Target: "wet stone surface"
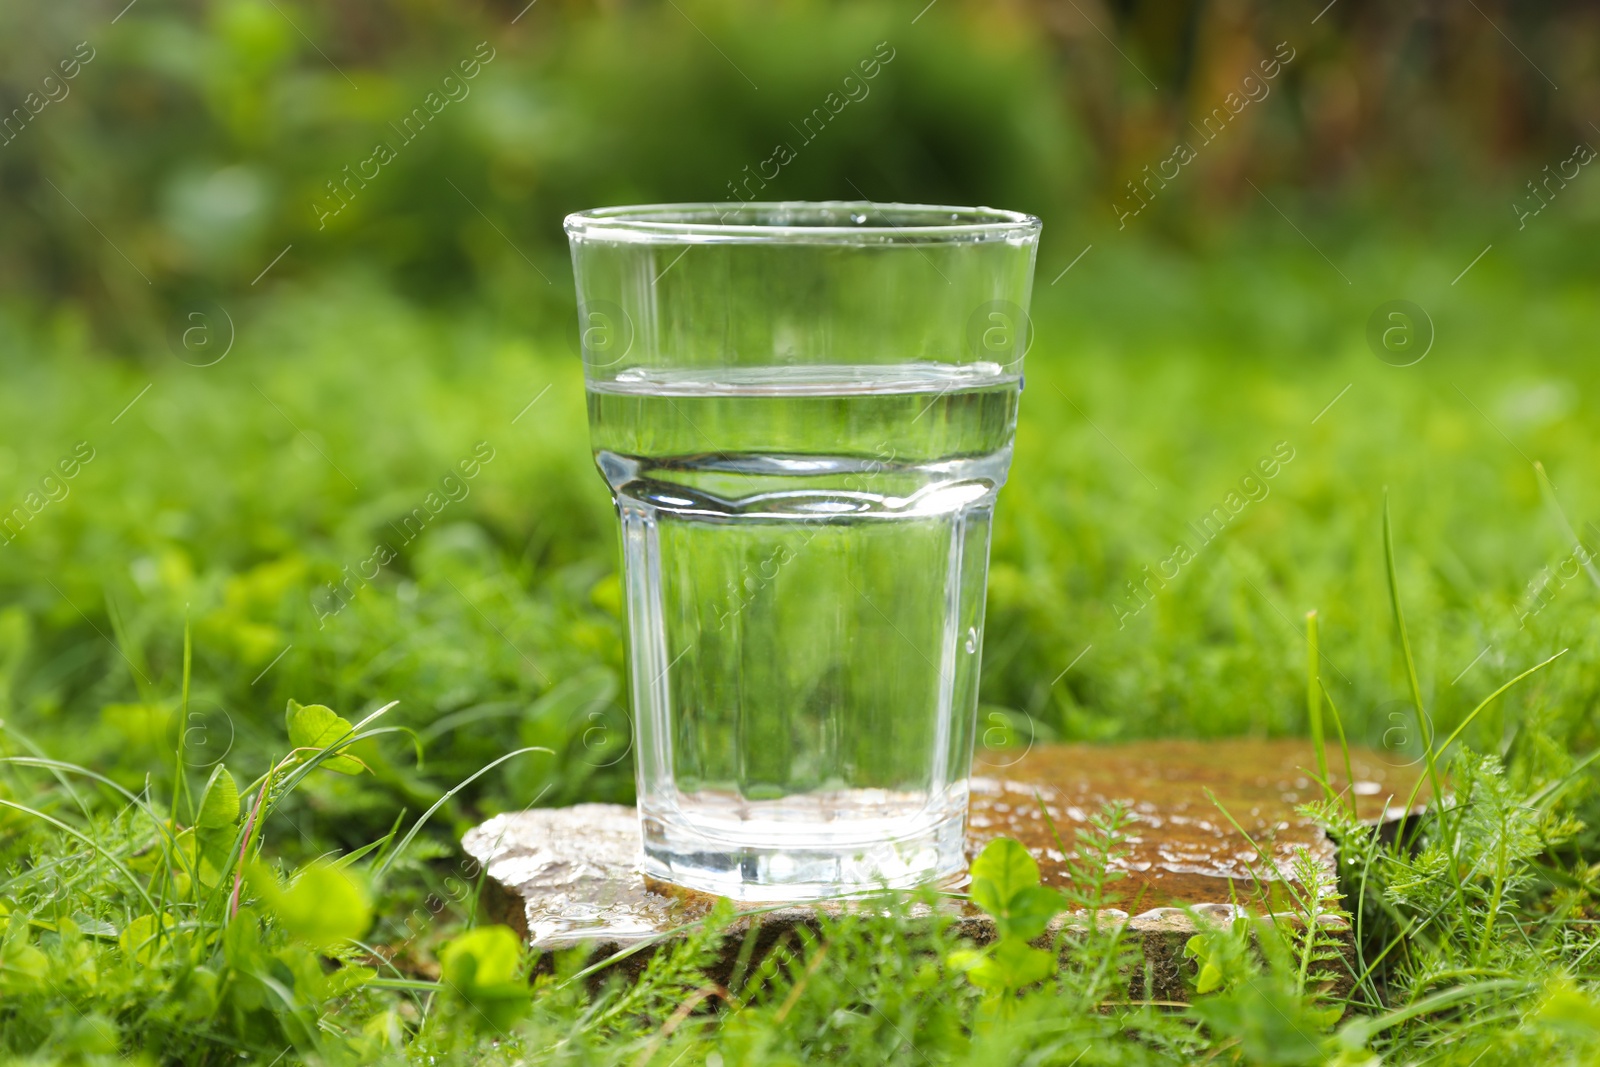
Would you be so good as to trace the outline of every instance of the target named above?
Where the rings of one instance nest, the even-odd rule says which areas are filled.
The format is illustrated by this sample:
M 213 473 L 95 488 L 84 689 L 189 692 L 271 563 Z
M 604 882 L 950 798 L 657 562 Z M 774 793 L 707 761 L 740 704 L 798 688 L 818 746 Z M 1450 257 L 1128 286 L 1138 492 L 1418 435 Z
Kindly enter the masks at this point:
M 1038 860 L 1045 884 L 1063 885 L 1076 834 L 1109 801 L 1122 801 L 1132 813 L 1125 877 L 1114 883 L 1116 907 L 1105 918 L 1124 921 L 1143 946 L 1155 983 L 1148 995 L 1182 998 L 1181 945 L 1195 927 L 1185 907 L 1204 917 L 1227 919 L 1235 902 L 1254 912 L 1286 911 L 1299 853 L 1306 852 L 1323 900 L 1334 905 L 1334 844 L 1295 809 L 1319 797 L 1312 746 L 1302 741 L 1237 740 L 1220 742 L 1167 741 L 1114 746 L 1058 745 L 1036 747 L 1005 767 L 979 766 L 973 784 L 967 847 L 972 855 L 997 835 L 1021 840 Z M 588 804 L 500 815 L 467 833 L 462 845 L 486 869 L 489 912 L 524 933 L 534 948 L 555 949 L 588 943 L 602 954 L 646 942 L 704 914 L 711 899 L 651 882 L 641 876 L 637 815 L 625 805 Z M 1352 751 L 1353 792 L 1361 818 L 1375 825 L 1399 819 L 1420 769 L 1359 748 Z M 760 912 L 740 922 L 759 926 L 759 941 L 771 946 L 794 927 L 816 922 L 816 906 Z M 991 935 L 986 916 L 959 912 L 958 932 L 981 942 Z M 1341 757 L 1333 751 L 1329 775 L 1337 791 L 1348 789 Z M 1339 920 L 1327 920 L 1336 936 L 1349 937 Z
M 1282 882 L 1294 883 L 1296 853 L 1307 850 L 1323 874 L 1325 900 L 1332 891 L 1334 844 L 1295 809 L 1321 797 L 1312 747 L 1304 741 L 1233 740 L 1222 742 L 1170 741 L 1113 746 L 1054 745 L 1037 747 L 1006 768 L 977 768 L 990 773 L 973 778 L 968 837 L 970 854 L 1000 835 L 1025 843 L 1038 861 L 1045 884 L 1064 884 L 1062 844 L 1071 852 L 1077 831 L 1109 801 L 1122 801 L 1133 813 L 1124 878 L 1115 883 L 1117 907 L 1137 913 L 1144 908 L 1238 901 L 1261 905 L 1264 897 L 1280 909 L 1289 903 Z M 1372 824 L 1399 818 L 1421 769 L 1365 749 L 1350 752 L 1357 814 Z M 1330 754 L 1330 778 L 1336 791 L 1346 789 L 1343 761 L 1337 750 Z

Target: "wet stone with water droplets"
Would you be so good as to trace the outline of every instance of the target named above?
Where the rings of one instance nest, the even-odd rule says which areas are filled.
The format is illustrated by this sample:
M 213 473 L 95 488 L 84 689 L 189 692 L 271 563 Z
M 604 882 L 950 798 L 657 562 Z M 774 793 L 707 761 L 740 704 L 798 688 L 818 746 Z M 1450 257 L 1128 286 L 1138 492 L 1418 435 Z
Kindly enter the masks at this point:
M 1063 885 L 1076 834 L 1107 802 L 1120 801 L 1131 811 L 1130 842 L 1106 917 L 1126 924 L 1148 963 L 1153 986 L 1141 994 L 1163 999 L 1185 999 L 1183 944 L 1195 930 L 1193 915 L 1226 922 L 1240 905 L 1251 913 L 1288 912 L 1297 854 L 1304 850 L 1320 873 L 1317 890 L 1327 909 L 1337 909 L 1334 844 L 1296 808 L 1320 796 L 1311 746 L 1301 741 L 1144 742 L 1117 746 L 1037 745 L 1007 765 L 982 767 L 973 779 L 967 838 L 969 857 L 997 836 L 1014 837 L 1034 854 L 1045 885 Z M 712 899 L 643 878 L 637 817 L 633 807 L 587 803 L 563 809 L 537 809 L 497 816 L 465 835 L 465 851 L 485 868 L 490 913 L 521 931 L 536 949 L 559 949 L 587 943 L 602 955 L 654 938 L 706 913 Z M 1360 817 L 1381 832 L 1406 814 L 1402 807 L 1419 777 L 1419 767 L 1396 767 L 1371 751 L 1351 752 L 1352 788 L 1341 767 L 1329 767 L 1333 787 L 1354 798 Z M 757 951 L 764 952 L 801 926 L 815 923 L 819 905 L 751 914 L 731 933 L 728 966 L 747 925 L 758 924 Z M 994 936 L 989 917 L 954 906 L 957 933 L 983 943 Z M 1338 942 L 1351 946 L 1349 925 L 1334 915 L 1321 920 Z M 643 966 L 643 952 L 620 965 L 634 973 Z M 1080 922 L 1083 916 L 1065 916 L 1051 928 Z

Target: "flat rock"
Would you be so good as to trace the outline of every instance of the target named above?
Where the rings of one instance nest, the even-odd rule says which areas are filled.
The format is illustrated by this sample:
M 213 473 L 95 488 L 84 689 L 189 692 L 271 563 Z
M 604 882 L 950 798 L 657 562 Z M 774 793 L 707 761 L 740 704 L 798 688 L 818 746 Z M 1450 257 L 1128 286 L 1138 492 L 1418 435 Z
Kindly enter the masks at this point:
M 1155 985 L 1146 995 L 1182 1000 L 1181 945 L 1194 931 L 1193 915 L 1225 920 L 1241 905 L 1254 912 L 1286 911 L 1292 891 L 1309 875 L 1325 905 L 1337 906 L 1334 844 L 1296 808 L 1319 797 L 1312 747 L 1302 740 L 1147 741 L 1118 746 L 1038 745 L 1005 766 L 980 766 L 972 782 L 967 851 L 974 855 L 995 836 L 1015 837 L 1036 857 L 1045 884 L 1064 885 L 1077 834 L 1108 802 L 1120 802 L 1131 811 L 1128 848 L 1105 919 L 1124 922 L 1143 947 Z M 647 881 L 642 874 L 637 814 L 629 805 L 583 804 L 561 809 L 535 809 L 497 816 L 468 832 L 462 846 L 486 870 L 489 911 L 525 934 L 534 949 L 554 950 L 586 943 L 607 954 L 657 939 L 707 912 L 710 897 Z M 1375 826 L 1401 818 L 1419 772 L 1371 750 L 1351 750 L 1352 787 L 1337 750 L 1329 755 L 1334 789 L 1354 798 L 1360 818 Z M 815 924 L 820 904 L 753 912 L 738 925 L 761 927 L 759 940 L 769 946 L 798 924 Z M 981 942 L 993 936 L 988 917 L 952 906 L 960 933 Z M 1335 937 L 1350 945 L 1348 926 L 1329 915 L 1322 920 Z M 1083 921 L 1066 916 L 1057 927 Z
M 1059 886 L 1067 881 L 1063 845 L 1070 853 L 1079 830 L 1111 800 L 1125 803 L 1134 815 L 1123 878 L 1115 884 L 1115 904 L 1126 910 L 1239 901 L 1276 909 L 1288 906 L 1298 853 L 1305 850 L 1321 873 L 1324 900 L 1332 894 L 1336 848 L 1318 827 L 1295 809 L 1322 797 L 1312 746 L 1305 741 L 1244 739 L 1213 742 L 1173 740 L 1112 746 L 1056 745 L 1035 747 L 1013 763 L 973 779 L 968 830 L 969 853 L 974 855 L 991 839 L 1005 835 L 1026 844 L 1039 862 L 1044 883 Z M 1386 761 L 1378 752 L 1351 750 L 1352 790 L 1359 817 L 1373 825 L 1397 819 L 1418 780 L 1418 767 Z M 1330 753 L 1330 778 L 1336 792 L 1348 789 L 1341 755 Z

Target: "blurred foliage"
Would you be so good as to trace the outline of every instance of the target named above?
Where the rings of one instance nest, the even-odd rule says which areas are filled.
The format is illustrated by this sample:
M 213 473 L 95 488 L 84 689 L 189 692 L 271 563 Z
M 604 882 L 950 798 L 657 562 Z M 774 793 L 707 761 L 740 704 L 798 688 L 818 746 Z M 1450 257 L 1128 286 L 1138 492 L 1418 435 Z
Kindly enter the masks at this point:
M 1047 55 L 1014 20 L 967 12 L 957 20 L 932 19 L 915 39 L 892 8 L 695 6 L 692 17 L 668 4 L 611 14 L 576 4 L 533 7 L 512 27 L 506 8 L 417 4 L 387 22 L 353 4 L 318 9 L 247 0 L 162 5 L 146 0 L 114 26 L 88 5 L 62 5 L 45 17 L 15 10 L 0 16 L 6 70 L 21 71 L 87 37 L 95 53 L 61 103 L 50 105 L 0 152 L 0 189 L 28 208 L 0 241 L 0 275 L 14 294 L 73 298 L 125 344 L 159 333 L 160 317 L 185 300 L 244 289 L 284 246 L 294 245 L 273 278 L 325 268 L 383 272 L 417 298 L 481 296 L 528 316 L 570 303 L 559 222 L 564 213 L 604 202 L 731 198 L 730 184 L 769 157 L 779 139 L 799 145 L 798 156 L 764 197 L 912 197 L 951 202 L 974 197 L 1043 208 L 1070 159 L 1071 135 L 1049 100 Z M 860 97 L 807 144 L 795 127 L 854 74 Z M 456 94 L 408 143 L 404 120 L 452 75 Z M 381 140 L 396 153 L 371 181 L 344 182 Z M 891 58 L 876 77 L 861 82 L 857 67 L 883 41 Z M 475 56 L 490 57 L 470 80 L 458 68 Z M 2 91 L 19 96 L 33 87 L 21 75 Z M 349 208 L 324 221 L 338 188 Z
M 558 221 L 569 210 L 623 202 L 724 199 L 784 142 L 797 157 L 769 182 L 739 186 L 739 197 L 995 203 L 1048 216 L 1046 256 L 1063 259 L 1110 227 L 1179 140 L 1197 145 L 1202 159 L 1171 183 L 1149 184 L 1156 203 L 1133 224 L 1166 241 L 1204 242 L 1241 211 L 1261 208 L 1250 186 L 1292 186 L 1316 216 L 1302 227 L 1332 236 L 1386 204 L 1385 226 L 1430 227 L 1470 207 L 1503 229 L 1516 218 L 1506 205 L 1584 137 L 1599 109 L 1600 11 L 1575 1 L 1509 10 L 1498 4 L 1396 6 L 1347 0 L 1321 12 L 1241 0 L 1119 4 L 945 0 L 932 7 L 791 0 L 776 4 L 501 2 L 313 5 L 275 0 L 143 0 L 120 14 L 105 2 L 72 1 L 0 11 L 0 105 L 16 117 L 0 148 L 0 285 L 18 315 L 69 304 L 87 311 L 96 330 L 123 349 L 145 347 L 187 303 L 332 269 L 390 276 L 414 299 L 484 298 L 529 326 L 570 304 Z M 1293 58 L 1210 144 L 1204 123 L 1281 44 Z M 807 140 L 802 123 L 835 92 L 844 103 L 819 135 Z M 433 92 L 443 104 L 409 143 L 403 123 Z M 395 151 L 374 178 L 350 180 L 382 140 Z M 857 69 L 881 44 L 892 58 L 870 79 Z M 469 80 L 459 66 L 476 54 L 491 57 Z M 350 204 L 328 221 L 334 182 Z M 60 62 L 92 55 L 66 80 Z

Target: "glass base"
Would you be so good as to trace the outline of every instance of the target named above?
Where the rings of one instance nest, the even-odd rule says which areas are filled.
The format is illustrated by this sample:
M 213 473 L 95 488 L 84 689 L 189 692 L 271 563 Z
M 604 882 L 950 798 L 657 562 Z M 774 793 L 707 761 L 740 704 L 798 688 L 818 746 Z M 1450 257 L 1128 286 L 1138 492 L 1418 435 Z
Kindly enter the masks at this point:
M 647 876 L 682 887 L 747 903 L 815 900 L 885 889 L 903 889 L 955 879 L 965 871 L 965 792 L 955 804 L 934 813 L 924 809 L 913 814 L 839 819 L 838 798 L 798 797 L 772 801 L 698 805 L 693 821 L 680 810 L 660 814 L 641 804 L 641 824 Z M 828 810 L 833 819 L 803 819 L 808 807 Z M 852 812 L 862 812 L 861 798 L 856 797 Z M 897 807 L 891 803 L 876 805 L 880 809 Z

